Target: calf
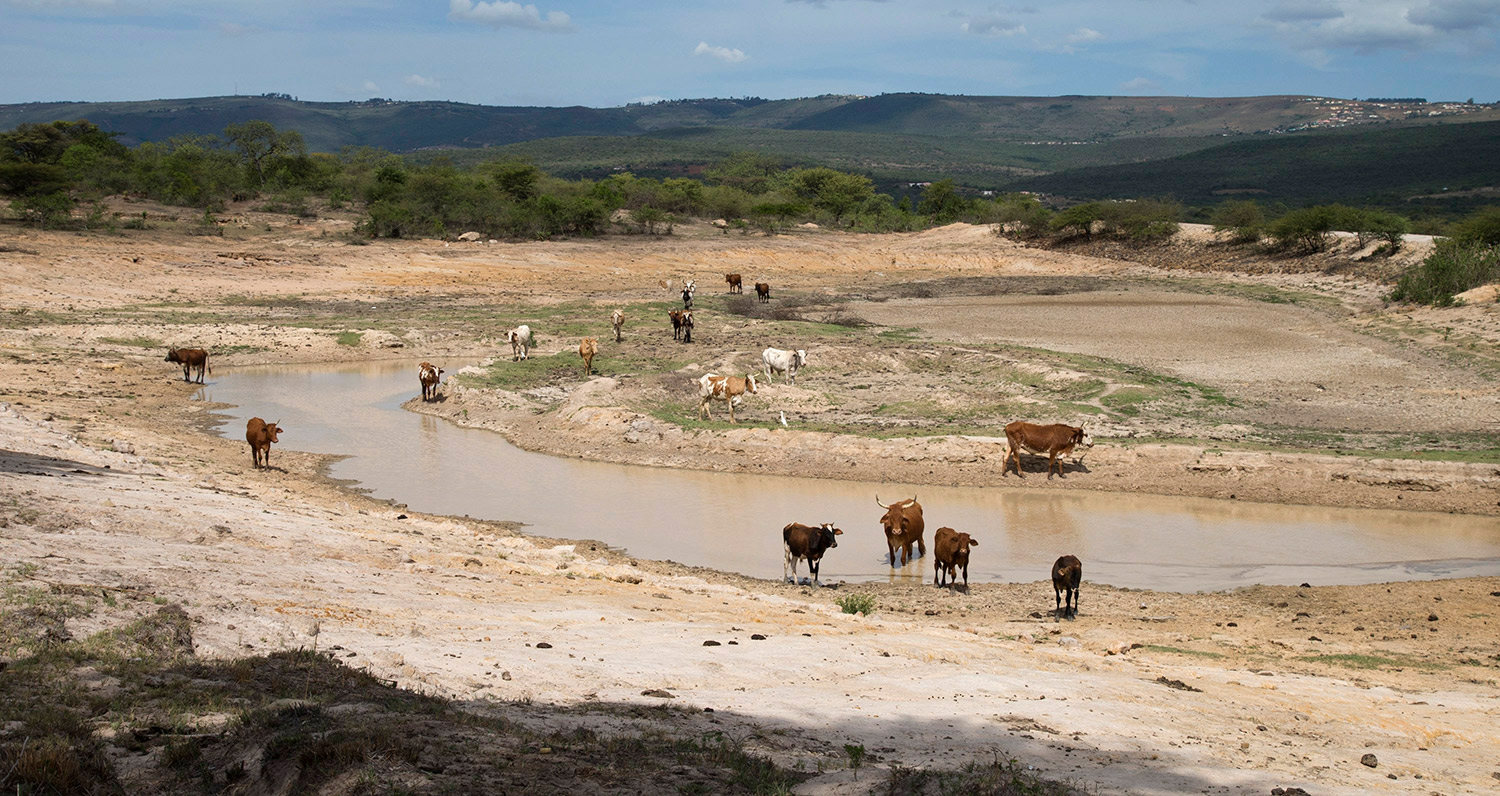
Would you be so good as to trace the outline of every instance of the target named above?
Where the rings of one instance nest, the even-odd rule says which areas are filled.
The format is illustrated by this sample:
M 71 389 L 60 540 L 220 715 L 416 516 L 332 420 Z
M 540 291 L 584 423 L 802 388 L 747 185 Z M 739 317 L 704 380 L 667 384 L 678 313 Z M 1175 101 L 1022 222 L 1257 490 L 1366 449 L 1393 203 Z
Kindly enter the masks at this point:
M 767 303 L 770 299 L 770 284 L 762 282 L 756 282 L 755 287 L 756 293 L 758 298 L 761 303 Z
M 732 294 L 737 293 L 743 293 L 742 280 L 741 274 L 737 273 L 725 274 L 725 280 L 728 284 L 728 292 Z
M 622 341 L 621 331 L 624 323 L 625 316 L 622 310 L 617 309 L 612 312 L 611 318 L 611 322 L 617 343 Z
M 897 566 L 897 549 L 902 550 L 902 566 L 912 560 L 912 544 L 917 544 L 921 555 L 925 557 L 925 542 L 922 537 L 925 526 L 921 505 L 917 502 L 915 497 L 888 505 L 881 503 L 876 495 L 876 504 L 887 511 L 881 520 L 888 543 L 889 560 L 892 568 Z
M 1046 453 L 1049 457 L 1047 472 L 1050 480 L 1055 465 L 1058 476 L 1062 477 L 1061 466 L 1057 456 L 1070 454 L 1077 448 L 1090 449 L 1094 443 L 1081 427 L 1073 427 L 1062 424 L 1038 425 L 1016 421 L 1004 427 L 1009 447 L 1005 464 L 1002 470 L 1002 476 L 1008 471 L 1011 458 L 1014 458 L 1018 477 L 1024 477 L 1019 458 L 1022 450 L 1037 454 Z
M 682 301 L 684 307 L 684 311 L 691 310 L 693 303 L 693 291 L 688 289 L 684 289 L 681 294 Z
M 208 353 L 205 349 L 193 348 L 184 349 L 170 348 L 164 361 L 181 364 L 183 370 L 185 382 L 191 382 L 190 371 L 196 371 L 198 384 L 204 383 L 204 372 L 212 373 Z
M 750 375 L 743 378 L 723 376 L 710 373 L 698 378 L 700 401 L 700 419 L 711 419 L 709 408 L 710 402 L 716 399 L 726 401 L 731 422 L 737 423 L 734 413 L 734 406 L 741 402 L 745 394 L 757 394 L 757 388 L 754 376 Z
M 596 339 L 591 337 L 584 337 L 581 342 L 578 351 L 584 362 L 584 374 L 585 378 L 589 377 L 592 373 L 592 361 L 598 351 L 598 343 Z
M 441 375 L 444 371 L 439 368 L 435 368 L 431 363 L 423 361 L 419 366 L 419 381 L 422 387 L 422 401 L 430 401 L 436 398 Z
M 783 532 L 785 557 L 784 564 L 784 578 L 793 583 L 797 582 L 796 571 L 798 560 L 806 560 L 811 574 L 811 582 L 813 586 L 820 586 L 819 577 L 820 560 L 826 551 L 838 546 L 836 536 L 844 533 L 830 523 L 823 523 L 819 528 L 796 523 L 792 523 L 785 526 Z
M 668 315 L 673 328 L 674 336 L 674 340 L 680 340 L 682 335 L 683 316 L 685 315 L 685 311 L 677 310 L 671 310 Z
M 788 383 L 795 383 L 796 372 L 807 363 L 807 355 L 805 351 L 800 349 L 795 351 L 778 349 L 773 347 L 763 350 L 763 360 L 766 377 L 769 383 L 773 373 L 784 373 Z
M 534 344 L 532 333 L 528 325 L 523 324 L 509 331 L 507 336 L 513 350 L 513 361 L 529 359 L 529 349 Z
M 683 311 L 681 317 L 682 343 L 692 343 L 692 333 L 694 326 L 693 316 L 691 311 Z
M 951 592 L 956 584 L 956 575 L 958 570 L 962 571 L 965 587 L 967 591 L 967 570 L 971 547 L 977 546 L 977 542 L 967 533 L 959 533 L 947 527 L 937 529 L 934 537 L 935 557 L 935 568 L 934 585 L 942 586 L 945 579 Z
M 1081 561 L 1073 555 L 1064 555 L 1056 560 L 1052 568 L 1052 581 L 1054 586 L 1056 602 L 1055 614 L 1061 617 L 1071 616 L 1075 619 L 1077 614 L 1079 587 L 1081 582 Z M 1067 595 L 1066 609 L 1064 606 L 1063 596 L 1064 591 Z
M 247 423 L 246 439 L 251 448 L 253 465 L 258 468 L 263 466 L 269 468 L 269 452 L 271 444 L 279 441 L 278 434 L 285 430 L 279 428 L 279 422 L 268 424 L 259 417 L 253 417 Z

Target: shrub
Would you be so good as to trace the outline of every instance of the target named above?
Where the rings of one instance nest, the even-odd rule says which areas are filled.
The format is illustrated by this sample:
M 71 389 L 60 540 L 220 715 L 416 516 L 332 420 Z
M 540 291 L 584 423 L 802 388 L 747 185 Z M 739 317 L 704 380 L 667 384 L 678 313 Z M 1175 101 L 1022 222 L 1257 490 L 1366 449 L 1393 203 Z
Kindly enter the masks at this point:
M 1453 232 L 1453 239 L 1461 243 L 1491 246 L 1500 246 L 1500 207 L 1491 206 L 1475 211 L 1457 224 Z
M 1099 202 L 1089 202 L 1064 209 L 1053 215 L 1050 221 L 1051 230 L 1062 237 L 1092 237 L 1095 222 L 1101 220 L 1104 212 L 1104 204 Z
M 997 197 L 993 213 L 993 217 L 997 234 L 1013 236 L 1018 239 L 1033 239 L 1047 233 L 1053 213 L 1034 197 L 1022 194 L 1017 195 Z
M 873 595 L 865 594 L 849 594 L 836 600 L 843 613 L 868 615 L 874 612 L 875 605 L 875 599 Z
M 1324 250 L 1328 244 L 1328 235 L 1335 228 L 1336 210 L 1331 206 L 1317 206 L 1290 211 L 1269 225 L 1267 232 L 1278 249 L 1310 253 Z
M 1210 222 L 1216 235 L 1228 233 L 1230 242 L 1238 244 L 1256 243 L 1260 240 L 1265 224 L 1265 215 L 1258 202 L 1247 200 L 1235 200 L 1222 203 L 1214 210 L 1210 218 Z
M 1392 300 L 1413 302 L 1438 306 L 1451 306 L 1457 294 L 1500 278 L 1500 247 L 1490 246 L 1441 238 L 1432 253 L 1421 263 L 1410 268 L 1400 278 L 1391 295 Z
M 1153 199 L 1143 199 L 1134 201 L 1107 203 L 1102 206 L 1102 219 L 1105 224 L 1105 234 L 1138 242 L 1156 241 L 1171 237 L 1179 230 L 1178 219 L 1181 213 L 1181 205 L 1172 201 Z
M 1389 247 L 1388 251 L 1394 253 L 1402 244 L 1405 236 L 1410 230 L 1410 222 L 1404 217 L 1383 210 L 1366 210 L 1361 215 L 1354 229 L 1349 230 L 1358 234 L 1362 246 L 1373 240 L 1380 240 Z

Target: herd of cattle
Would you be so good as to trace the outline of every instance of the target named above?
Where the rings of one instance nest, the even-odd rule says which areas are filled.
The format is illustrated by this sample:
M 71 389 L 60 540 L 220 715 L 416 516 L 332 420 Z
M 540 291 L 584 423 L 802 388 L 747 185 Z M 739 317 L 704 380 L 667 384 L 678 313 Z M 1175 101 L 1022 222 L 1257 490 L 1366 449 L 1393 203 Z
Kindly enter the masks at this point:
M 1055 468 L 1060 477 L 1063 472 L 1058 457 L 1093 447 L 1092 439 L 1082 428 L 1061 424 L 1039 425 L 1018 421 L 1004 427 L 1008 445 L 1002 477 L 1014 463 L 1018 477 L 1025 477 L 1020 462 L 1021 451 L 1049 456 L 1047 470 L 1050 479 Z M 885 531 L 890 567 L 905 566 L 913 559 L 914 544 L 920 557 L 926 555 L 922 507 L 914 498 L 883 505 L 876 496 L 876 502 L 885 512 L 880 521 Z M 828 522 L 815 527 L 792 522 L 783 529 L 785 559 L 784 578 L 795 583 L 798 562 L 807 561 L 811 584 L 818 587 L 820 563 L 827 550 L 838 547 L 836 537 L 844 532 Z M 970 551 L 979 544 L 971 535 L 944 526 L 934 533 L 934 584 L 954 589 L 961 573 L 966 589 Z M 724 401 L 731 423 L 736 422 L 735 409 L 747 395 L 759 394 L 755 374 L 738 377 L 706 373 L 695 380 L 700 403 L 699 418 L 711 419 L 709 406 L 715 401 Z M 1051 571 L 1058 615 L 1076 616 L 1082 562 L 1070 554 L 1058 558 Z M 808 363 L 807 351 L 766 348 L 761 356 L 766 381 L 781 373 L 786 383 L 795 384 L 797 372 Z M 269 467 L 269 449 L 283 429 L 256 416 L 247 422 L 246 438 L 255 468 Z M 165 360 L 182 366 L 184 381 L 204 383 L 204 372 L 212 373 L 207 350 L 199 348 L 170 348 Z M 675 340 L 691 344 L 693 324 L 692 307 L 697 283 L 685 279 L 681 293 L 683 309 L 668 312 Z M 422 399 L 429 402 L 438 398 L 442 369 L 424 361 L 417 367 Z M 527 360 L 534 341 L 531 328 L 523 323 L 505 334 L 515 361 Z M 586 378 L 593 373 L 592 363 L 599 350 L 598 339 L 584 336 L 577 347 Z M 616 342 L 621 342 L 626 313 L 615 308 L 610 319 Z M 724 275 L 730 293 L 743 293 L 742 275 L 734 273 Z M 754 286 L 760 302 L 770 301 L 770 284 L 758 281 Z M 670 281 L 660 283 L 671 290 Z

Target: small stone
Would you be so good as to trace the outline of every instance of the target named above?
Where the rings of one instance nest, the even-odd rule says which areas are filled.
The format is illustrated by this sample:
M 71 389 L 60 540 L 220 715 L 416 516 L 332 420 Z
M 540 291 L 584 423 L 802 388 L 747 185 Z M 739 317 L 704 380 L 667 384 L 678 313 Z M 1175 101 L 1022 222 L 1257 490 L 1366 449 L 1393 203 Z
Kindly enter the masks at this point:
M 1430 613 L 1426 621 L 1433 622 L 1439 621 L 1439 617 L 1435 613 Z
M 1301 584 L 1300 583 L 1300 588 L 1311 588 L 1311 587 L 1310 583 L 1305 582 Z
M 539 642 L 534 646 L 538 649 L 551 649 L 552 645 L 547 642 Z
M 1310 716 L 1306 714 L 1298 712 L 1294 714 L 1294 718 L 1298 721 L 1306 721 L 1310 720 Z
M 703 642 L 702 646 L 707 647 L 712 647 L 721 646 L 720 642 L 713 640 L 707 640 Z
M 501 679 L 505 681 L 512 681 L 512 674 L 508 671 L 502 671 L 501 675 Z
M 1263 732 L 1268 730 L 1267 726 L 1263 725 L 1257 725 L 1256 729 Z
M 713 713 L 716 711 L 711 707 L 706 707 L 702 710 L 706 713 Z
M 1362 765 L 1373 768 L 1377 767 L 1378 763 L 1378 759 L 1374 753 L 1366 753 L 1361 757 L 1360 761 Z
M 765 635 L 756 633 L 751 635 L 751 640 L 766 640 L 767 637 Z
M 1227 624 L 1226 622 L 1226 627 L 1238 627 L 1238 624 L 1235 622 L 1228 622 Z
M 642 696 L 665 699 L 675 699 L 675 696 L 669 692 L 661 689 L 649 689 L 641 692 Z
M 1398 779 L 1397 775 L 1393 773 L 1389 773 L 1385 776 L 1389 779 L 1394 780 Z

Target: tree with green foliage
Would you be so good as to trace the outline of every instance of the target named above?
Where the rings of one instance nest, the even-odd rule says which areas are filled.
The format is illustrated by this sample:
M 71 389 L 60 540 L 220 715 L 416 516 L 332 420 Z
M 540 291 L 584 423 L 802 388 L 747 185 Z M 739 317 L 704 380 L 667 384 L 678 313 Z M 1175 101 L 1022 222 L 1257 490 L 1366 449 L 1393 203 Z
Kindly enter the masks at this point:
M 517 202 L 533 198 L 538 195 L 538 186 L 543 174 L 540 170 L 530 163 L 516 160 L 503 160 L 486 164 L 483 168 L 501 193 Z
M 784 228 L 790 219 L 803 215 L 808 211 L 808 206 L 797 202 L 771 201 L 755 205 L 750 210 L 750 214 L 760 228 L 768 234 L 774 234 Z
M 997 195 L 993 203 L 992 218 L 996 226 L 996 234 L 1023 240 L 1037 238 L 1047 233 L 1052 213 L 1039 199 L 1034 196 L 1022 193 Z
M 1327 248 L 1330 234 L 1334 229 L 1337 213 L 1332 206 L 1316 206 L 1289 211 L 1274 221 L 1267 228 L 1267 232 L 1278 249 L 1291 250 L 1307 253 L 1322 251 Z
M 736 152 L 705 170 L 705 175 L 711 184 L 737 188 L 751 194 L 759 195 L 767 192 L 773 178 L 784 169 L 780 160 L 774 157 L 755 152 Z
M 1439 238 L 1432 252 L 1421 263 L 1410 268 L 1401 276 L 1391 295 L 1392 300 L 1413 302 L 1438 306 L 1452 306 L 1457 295 L 1478 286 L 1500 279 L 1500 246 Z
M 933 223 L 940 225 L 953 223 L 972 209 L 972 202 L 959 194 L 952 179 L 945 179 L 933 183 L 926 188 L 917 207 L 917 213 L 933 218 Z
M 1230 242 L 1238 244 L 1256 243 L 1261 239 L 1266 221 L 1265 214 L 1259 203 L 1252 200 L 1232 200 L 1221 203 L 1213 210 L 1210 220 L 1214 233 L 1219 235 L 1228 234 Z
M 1093 237 L 1095 222 L 1102 220 L 1104 209 L 1103 202 L 1087 202 L 1063 209 L 1052 216 L 1050 223 L 1052 231 L 1062 237 Z
M 1488 206 L 1475 211 L 1458 223 L 1453 231 L 1452 238 L 1459 243 L 1489 246 L 1500 246 L 1500 206 Z
M 247 171 L 254 173 L 257 186 L 265 183 L 267 166 L 276 158 L 288 156 L 295 157 L 306 155 L 306 147 L 302 135 L 294 130 L 278 130 L 269 122 L 262 120 L 252 120 L 247 122 L 230 124 L 223 130 L 223 138 L 238 152 Z
M 779 188 L 817 209 L 828 213 L 833 216 L 834 223 L 841 226 L 845 216 L 853 211 L 874 194 L 874 183 L 866 177 L 822 167 L 789 170 L 782 173 L 776 181 Z

